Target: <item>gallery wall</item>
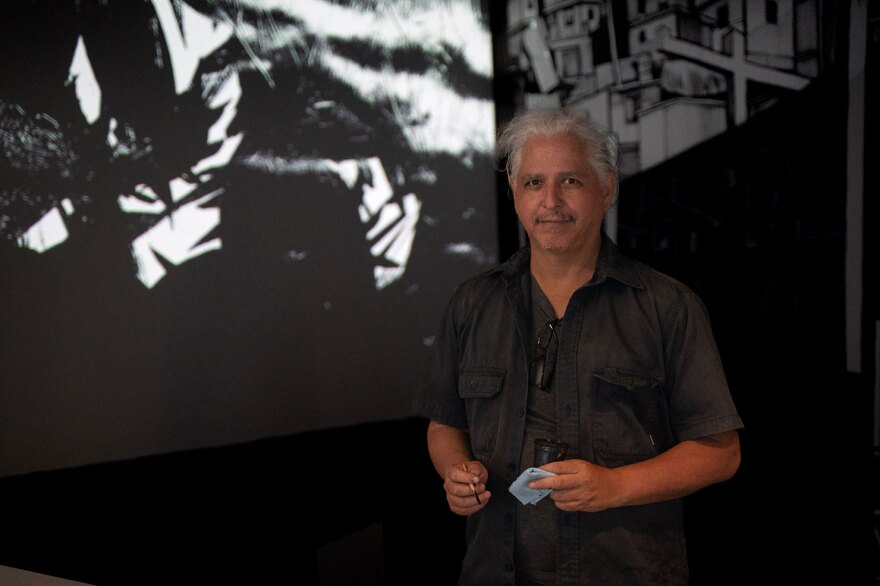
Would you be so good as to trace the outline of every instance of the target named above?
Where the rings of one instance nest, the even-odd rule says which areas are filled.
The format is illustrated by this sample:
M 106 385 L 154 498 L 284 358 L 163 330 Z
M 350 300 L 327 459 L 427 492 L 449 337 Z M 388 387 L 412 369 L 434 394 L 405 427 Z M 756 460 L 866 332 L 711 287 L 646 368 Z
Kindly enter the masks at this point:
M 634 67 L 651 54 L 651 23 L 670 14 L 687 19 L 689 2 L 613 3 L 611 35 L 606 2 L 542 3 L 543 8 L 581 7 L 575 38 L 590 39 L 594 61 L 573 60 L 562 29 L 547 26 L 546 48 L 560 50 L 556 85 L 538 83 L 528 50 L 517 34 L 524 18 L 546 18 L 525 0 L 475 15 L 470 2 L 444 3 L 454 23 L 478 23 L 477 29 L 452 25 L 439 52 L 419 26 L 434 2 L 297 2 L 293 13 L 252 2 L 188 2 L 221 38 L 221 23 L 245 23 L 197 65 L 199 84 L 179 94 L 160 11 L 172 5 L 180 25 L 182 4 L 144 3 L 136 16 L 96 1 L 49 16 L 41 3 L 23 2 L 16 13 L 27 26 L 3 26 L 0 77 L 0 194 L 1 398 L 0 564 L 97 584 L 152 584 L 165 581 L 285 584 L 453 584 L 464 547 L 464 519 L 451 514 L 425 448 L 425 422 L 409 418 L 406 403 L 430 344 L 431 329 L 454 282 L 508 255 L 523 241 L 504 188 L 496 184 L 486 141 L 467 150 L 425 142 L 433 118 L 389 95 L 414 73 L 450 85 L 456 102 L 427 101 L 432 112 L 451 104 L 459 122 L 464 102 L 490 103 L 494 113 L 460 126 L 491 132 L 518 107 L 596 107 L 626 140 L 619 202 L 609 226 L 622 250 L 688 283 L 706 302 L 742 419 L 743 465 L 736 477 L 686 500 L 692 584 L 811 581 L 823 574 L 841 583 L 866 583 L 876 568 L 870 475 L 874 342 L 865 343 L 862 373 L 847 369 L 845 277 L 851 224 L 847 220 L 850 12 L 843 2 L 779 2 L 781 16 L 816 7 L 814 67 L 785 70 L 811 81 L 795 91 L 784 74 L 756 86 L 745 120 L 715 75 L 691 75 L 703 85 L 672 84 L 692 68 L 672 63 L 657 94 L 614 91 L 615 59 L 628 65 L 619 72 L 663 73 L 662 67 Z M 93 123 L 70 73 L 80 38 L 94 39 L 110 22 L 122 32 L 103 52 L 108 66 L 140 56 L 143 75 L 98 75 L 101 51 L 88 52 L 96 77 L 121 113 L 102 109 Z M 389 256 L 366 235 L 379 219 L 370 213 L 377 157 L 392 189 L 388 203 L 404 213 L 415 194 L 419 211 L 408 256 Z M 186 231 L 203 253 L 157 244 L 139 257 L 133 244 L 141 235 L 177 225 L 182 218 L 220 218 L 208 232 Z M 641 142 L 641 129 L 700 115 L 707 134 L 694 144 Z M 226 107 L 214 89 L 235 70 L 243 91 L 227 129 L 211 144 L 206 134 Z M 208 177 L 165 167 L 168 161 L 202 162 L 243 131 L 241 143 Z M 491 31 L 495 76 L 452 47 Z M 324 17 L 370 11 L 398 31 L 374 44 L 353 31 L 368 21 Z M 863 325 L 874 327 L 876 278 L 866 269 Z M 178 176 L 196 188 L 181 197 L 168 182 Z M 390 75 L 385 86 L 346 66 Z M 751 9 L 749 23 L 768 2 L 729 2 Z M 865 198 L 864 223 L 877 218 L 876 204 Z M 94 195 L 105 174 L 119 188 Z M 705 43 L 733 43 L 733 37 L 713 33 Z M 724 2 L 707 3 L 711 24 Z M 166 134 L 169 155 L 151 146 Z M 665 40 L 666 48 L 685 54 L 686 46 Z M 415 30 L 421 42 L 396 44 Z M 712 95 L 676 95 L 698 87 Z M 67 114 L 50 114 L 60 100 Z
M 444 300 L 456 283 L 498 259 L 495 178 L 490 159 L 495 127 L 491 40 L 487 15 L 473 2 L 315 2 L 280 4 L 259 1 L 41 2 L 21 0 L 0 27 L 0 357 L 0 476 L 77 466 L 407 417 L 412 389 L 422 375 Z

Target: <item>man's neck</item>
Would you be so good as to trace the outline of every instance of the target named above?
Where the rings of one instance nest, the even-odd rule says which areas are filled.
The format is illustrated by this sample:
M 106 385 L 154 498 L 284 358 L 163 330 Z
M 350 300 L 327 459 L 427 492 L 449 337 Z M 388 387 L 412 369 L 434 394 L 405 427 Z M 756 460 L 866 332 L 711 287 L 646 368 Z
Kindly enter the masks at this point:
M 557 317 L 561 317 L 564 313 L 571 295 L 579 288 L 593 277 L 597 266 L 599 254 L 599 246 L 591 247 L 587 253 L 571 254 L 564 252 L 540 250 L 533 249 L 531 253 L 530 268 L 532 274 L 553 307 Z

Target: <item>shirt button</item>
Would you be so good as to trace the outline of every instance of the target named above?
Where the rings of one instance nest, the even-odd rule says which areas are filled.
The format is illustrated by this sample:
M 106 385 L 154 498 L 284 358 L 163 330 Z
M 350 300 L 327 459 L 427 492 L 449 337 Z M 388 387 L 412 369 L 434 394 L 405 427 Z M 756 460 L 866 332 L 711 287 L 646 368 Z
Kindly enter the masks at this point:
M 505 567 L 507 571 L 513 571 L 513 565 L 508 563 Z
M 509 463 L 508 468 L 509 472 L 515 472 L 516 468 L 516 465 L 513 463 Z
M 519 409 L 517 412 L 518 417 L 523 417 L 524 415 L 524 411 L 523 409 Z
M 513 520 L 513 515 L 509 513 L 507 513 L 504 518 L 506 522 L 512 522 Z

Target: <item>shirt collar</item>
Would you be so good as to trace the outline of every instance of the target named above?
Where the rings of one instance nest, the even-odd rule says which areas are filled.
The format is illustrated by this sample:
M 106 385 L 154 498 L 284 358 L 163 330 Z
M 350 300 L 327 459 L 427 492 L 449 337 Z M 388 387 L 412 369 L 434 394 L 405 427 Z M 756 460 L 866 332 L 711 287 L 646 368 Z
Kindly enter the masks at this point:
M 610 278 L 637 289 L 644 289 L 644 285 L 636 269 L 636 264 L 623 255 L 607 235 L 603 231 L 599 258 L 594 276 L 588 284 L 595 284 L 603 282 L 606 278 Z
M 636 269 L 636 264 L 623 255 L 607 235 L 603 231 L 600 252 L 594 277 L 584 286 L 598 284 L 610 278 L 636 289 L 644 289 L 644 285 Z M 509 258 L 501 267 L 505 279 L 509 280 L 522 271 L 528 272 L 530 257 L 530 248 L 527 244 Z

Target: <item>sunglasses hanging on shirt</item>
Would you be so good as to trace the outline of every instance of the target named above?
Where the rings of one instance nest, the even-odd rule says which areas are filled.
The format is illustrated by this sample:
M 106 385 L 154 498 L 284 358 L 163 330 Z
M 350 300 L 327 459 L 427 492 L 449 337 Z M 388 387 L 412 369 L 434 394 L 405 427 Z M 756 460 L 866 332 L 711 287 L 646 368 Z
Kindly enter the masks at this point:
M 561 320 L 555 319 L 547 322 L 541 329 L 537 338 L 537 351 L 533 360 L 531 370 L 533 383 L 539 390 L 549 391 L 554 373 L 559 343 L 557 329 Z

